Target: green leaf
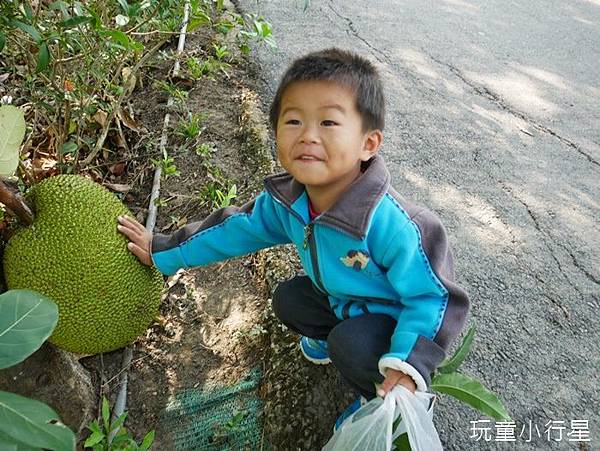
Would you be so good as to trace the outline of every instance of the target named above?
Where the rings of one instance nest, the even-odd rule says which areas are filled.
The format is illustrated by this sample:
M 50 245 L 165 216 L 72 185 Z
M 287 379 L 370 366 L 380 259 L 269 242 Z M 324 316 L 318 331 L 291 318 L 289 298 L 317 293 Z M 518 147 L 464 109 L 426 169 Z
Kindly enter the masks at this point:
M 98 444 L 105 438 L 104 434 L 98 431 L 94 431 L 86 440 L 84 444 L 84 447 L 93 447 L 93 446 Z
M 139 448 L 140 451 L 147 451 L 150 447 L 154 440 L 155 436 L 155 432 L 156 431 L 152 430 L 145 435 L 143 440 Z
M 395 447 L 395 451 L 411 451 L 410 443 L 409 440 L 408 435 L 409 434 L 405 433 L 399 436 L 394 442 Z
M 102 433 L 102 431 L 97 421 L 95 420 L 94 420 L 86 427 L 93 433 Z
M 23 444 L 14 440 L 8 436 L 4 434 L 0 433 L 0 450 L 5 451 L 40 451 L 40 448 L 32 447 Z
M 17 442 L 16 442 L 9 437 L 1 433 L 0 434 L 0 448 L 4 451 L 16 451 L 18 450 L 18 446 Z
M 109 403 L 106 397 L 103 396 L 102 407 L 102 417 L 103 421 L 104 431 L 109 432 L 110 430 L 109 426 L 110 414 L 110 410 Z
M 110 426 L 109 432 L 111 432 L 116 429 L 120 428 L 123 424 L 127 416 L 128 412 L 124 412 L 124 413 L 120 415 L 117 419 L 112 422 Z
M 0 31 L 0 53 L 4 49 L 6 41 L 6 38 L 4 33 Z
M 195 30 L 195 29 L 211 22 L 211 21 L 210 17 L 206 14 L 202 12 L 196 15 L 189 20 L 188 26 L 187 28 L 190 32 Z
M 17 28 L 23 31 L 28 34 L 34 39 L 36 43 L 40 44 L 43 40 L 41 35 L 38 30 L 34 27 L 30 25 L 13 19 L 9 22 L 10 26 Z
M 26 128 L 23 111 L 19 108 L 11 105 L 0 106 L 0 175 L 8 176 L 12 175 L 18 166 L 19 158 L 19 150 L 25 134 Z
M 123 47 L 123 48 L 128 49 L 131 47 L 131 43 L 130 39 L 124 32 L 117 30 L 110 30 L 105 32 L 105 34 L 111 38 L 114 41 Z
M 78 149 L 78 145 L 75 143 L 71 141 L 67 141 L 61 145 L 59 149 L 59 153 L 61 156 L 67 154 L 73 153 Z
M 91 21 L 92 19 L 91 17 L 83 16 L 75 16 L 63 21 L 58 24 L 58 26 L 64 29 L 68 29 L 73 28 L 77 26 Z
M 473 324 L 469 329 L 459 347 L 455 353 L 450 359 L 446 359 L 437 370 L 438 372 L 443 373 L 452 373 L 456 371 L 460 366 L 469 353 L 474 339 L 475 331 L 475 325 Z
M 39 45 L 38 57 L 37 62 L 36 72 L 40 72 L 44 70 L 48 65 L 50 61 L 50 54 L 48 46 L 46 42 L 44 42 Z
M 510 416 L 496 395 L 490 391 L 477 380 L 468 376 L 458 373 L 452 373 L 450 374 L 439 374 L 434 376 L 431 383 L 430 388 L 441 393 L 445 393 L 450 395 L 489 416 L 497 420 L 510 421 Z
M 75 451 L 75 434 L 68 428 L 62 424 L 56 412 L 43 403 L 11 393 L 0 391 L 0 429 L 0 433 L 18 442 L 31 447 L 50 449 L 58 451 Z
M 129 443 L 133 442 L 127 431 L 123 428 L 118 431 L 118 432 L 112 440 L 111 444 L 113 447 L 113 449 L 123 449 L 118 445 L 121 445 L 125 443 Z
M 58 308 L 53 301 L 36 292 L 28 290 L 11 290 L 0 295 L 0 369 L 6 368 L 20 362 L 37 350 L 51 334 L 58 322 Z
M 26 18 L 30 21 L 32 21 L 34 17 L 33 9 L 32 9 L 30 4 L 28 3 L 30 2 L 24 2 L 23 7 L 23 11 Z

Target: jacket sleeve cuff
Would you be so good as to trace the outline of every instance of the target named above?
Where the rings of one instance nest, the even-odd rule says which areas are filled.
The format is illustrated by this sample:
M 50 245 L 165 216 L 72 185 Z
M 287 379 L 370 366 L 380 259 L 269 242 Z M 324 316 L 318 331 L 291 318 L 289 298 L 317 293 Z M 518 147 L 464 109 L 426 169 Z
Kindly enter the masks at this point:
M 173 247 L 172 249 L 164 250 L 159 250 L 164 248 L 163 243 L 166 240 L 171 239 L 168 235 L 154 234 L 151 243 L 151 259 L 155 267 L 163 274 L 168 276 L 172 276 L 180 269 L 189 268 L 184 259 L 180 247 Z
M 427 385 L 424 379 L 420 373 L 411 365 L 407 363 L 407 362 L 395 357 L 384 357 L 379 360 L 378 366 L 380 372 L 385 378 L 386 374 L 386 370 L 390 368 L 400 371 L 410 376 L 414 381 L 417 387 L 417 390 L 425 392 L 427 391 Z

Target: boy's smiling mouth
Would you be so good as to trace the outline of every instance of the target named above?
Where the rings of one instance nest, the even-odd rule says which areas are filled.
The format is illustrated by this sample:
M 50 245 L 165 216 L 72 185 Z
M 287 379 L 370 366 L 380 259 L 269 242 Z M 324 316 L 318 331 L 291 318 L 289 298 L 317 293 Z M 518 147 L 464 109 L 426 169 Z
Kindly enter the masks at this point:
M 324 161 L 323 159 L 311 154 L 302 154 L 295 158 L 296 160 L 300 160 L 304 162 L 315 162 Z

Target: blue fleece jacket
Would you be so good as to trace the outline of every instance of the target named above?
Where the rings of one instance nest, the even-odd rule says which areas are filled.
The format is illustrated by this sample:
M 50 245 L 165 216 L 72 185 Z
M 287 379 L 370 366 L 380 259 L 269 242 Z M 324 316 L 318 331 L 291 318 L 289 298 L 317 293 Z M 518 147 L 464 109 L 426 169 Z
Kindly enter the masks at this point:
M 404 201 L 390 185 L 390 177 L 381 156 L 374 156 L 363 168 L 363 172 L 332 207 L 311 221 L 309 217 L 308 198 L 303 186 L 286 173 L 271 176 L 265 180 L 265 190 L 255 199 L 240 208 L 227 207 L 211 214 L 205 221 L 188 225 L 171 235 L 154 235 L 152 246 L 152 259 L 162 273 L 172 275 L 179 269 L 203 265 L 253 252 L 266 247 L 287 243 L 295 244 L 304 269 L 317 288 L 328 295 L 331 307 L 338 318 L 343 319 L 367 313 L 384 313 L 396 319 L 397 325 L 392 337 L 389 352 L 380 357 L 379 368 L 383 375 L 388 367 L 410 374 L 420 390 L 426 390 L 434 370 L 444 358 L 447 350 L 464 326 L 469 306 L 467 295 L 454 281 L 453 261 L 444 229 L 437 216 L 427 210 Z

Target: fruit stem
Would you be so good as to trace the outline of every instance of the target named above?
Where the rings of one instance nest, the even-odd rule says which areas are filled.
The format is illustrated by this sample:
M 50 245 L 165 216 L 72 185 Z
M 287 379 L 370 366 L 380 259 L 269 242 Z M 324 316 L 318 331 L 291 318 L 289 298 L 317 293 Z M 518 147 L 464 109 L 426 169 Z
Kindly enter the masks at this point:
M 2 179 L 0 179 L 0 203 L 4 204 L 6 208 L 18 218 L 20 222 L 26 226 L 33 224 L 34 215 L 30 207 L 26 203 L 22 196 L 17 192 L 15 192 L 6 185 Z

